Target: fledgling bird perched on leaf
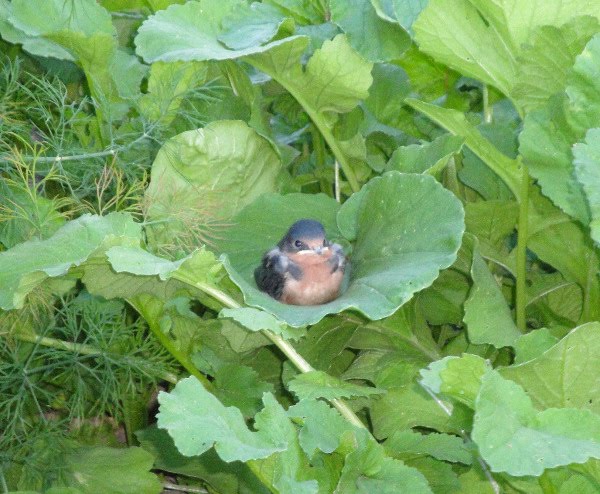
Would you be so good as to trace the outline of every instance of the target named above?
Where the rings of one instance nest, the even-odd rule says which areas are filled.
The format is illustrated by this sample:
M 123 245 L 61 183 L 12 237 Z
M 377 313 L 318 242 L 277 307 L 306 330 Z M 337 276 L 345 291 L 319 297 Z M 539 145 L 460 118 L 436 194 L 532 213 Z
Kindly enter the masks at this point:
M 341 246 L 337 244 L 331 244 L 326 238 L 324 227 L 320 222 L 308 219 L 302 219 L 293 224 L 279 243 L 263 256 L 261 264 L 254 272 L 255 280 L 258 288 L 283 303 L 295 305 L 315 305 L 327 303 L 338 297 L 344 274 L 346 259 Z

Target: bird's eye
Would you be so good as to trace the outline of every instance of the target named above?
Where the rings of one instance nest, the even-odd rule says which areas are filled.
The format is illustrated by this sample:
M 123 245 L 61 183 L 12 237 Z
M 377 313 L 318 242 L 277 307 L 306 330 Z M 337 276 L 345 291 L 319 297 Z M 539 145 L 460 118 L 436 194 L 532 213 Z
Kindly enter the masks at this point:
M 303 242 L 299 240 L 296 240 L 294 243 L 294 245 L 298 248 L 302 248 L 303 244 Z

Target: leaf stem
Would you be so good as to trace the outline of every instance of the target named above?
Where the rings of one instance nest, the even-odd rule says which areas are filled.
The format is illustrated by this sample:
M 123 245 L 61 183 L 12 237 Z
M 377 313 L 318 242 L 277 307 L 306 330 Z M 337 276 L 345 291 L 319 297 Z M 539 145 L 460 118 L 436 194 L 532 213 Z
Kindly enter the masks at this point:
M 268 330 L 263 330 L 262 333 L 277 346 L 280 350 L 300 372 L 305 373 L 315 370 L 297 351 L 292 344 L 285 340 L 280 336 Z M 179 275 L 175 275 L 173 278 L 190 285 L 194 286 L 208 295 L 220 302 L 225 306 L 233 309 L 240 308 L 243 306 L 227 294 L 216 288 L 206 283 L 201 282 L 197 282 L 185 276 Z M 343 401 L 338 399 L 334 399 L 329 401 L 347 421 L 358 427 L 366 429 L 365 425 L 361 421 L 351 408 Z
M 107 352 L 90 345 L 66 341 L 50 337 L 46 337 L 32 333 L 16 333 L 13 337 L 21 341 L 32 343 L 50 348 L 64 350 L 83 355 L 101 355 Z M 175 383 L 179 380 L 175 374 L 168 372 L 161 372 L 154 375 L 168 382 Z
M 161 344 L 184 369 L 199 380 L 208 390 L 212 389 L 212 384 L 196 367 L 185 354 L 177 349 L 168 335 L 164 333 L 161 329 L 139 304 L 130 299 L 125 300 L 145 319 L 148 324 L 148 326 L 154 335 Z M 175 383 L 179 380 L 176 378 L 174 382 Z
M 19 156 L 19 159 L 23 161 L 34 161 L 37 163 L 53 163 L 71 161 L 98 158 L 116 155 L 119 152 L 124 151 L 132 147 L 141 141 L 149 137 L 147 132 L 144 132 L 141 136 L 126 145 L 98 152 L 80 154 L 76 155 L 42 157 L 30 155 Z M 0 162 L 7 163 L 11 163 L 15 160 L 9 157 L 9 154 L 0 155 Z M 44 172 L 36 170 L 36 175 Z
M 488 124 L 492 123 L 492 109 L 489 104 L 489 88 L 487 84 L 483 84 L 482 96 L 483 102 L 483 117 L 484 123 Z
M 516 324 L 520 331 L 526 332 L 526 309 L 527 305 L 526 286 L 526 262 L 528 231 L 528 215 L 529 193 L 529 176 L 527 168 L 525 164 L 521 163 L 522 173 L 520 191 L 520 196 L 518 226 L 518 236 L 516 258 Z

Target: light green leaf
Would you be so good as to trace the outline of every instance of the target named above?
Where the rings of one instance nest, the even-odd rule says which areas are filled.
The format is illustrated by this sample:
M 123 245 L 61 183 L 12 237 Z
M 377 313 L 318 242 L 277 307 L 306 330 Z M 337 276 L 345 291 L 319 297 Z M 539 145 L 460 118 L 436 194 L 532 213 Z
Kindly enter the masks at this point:
M 494 472 L 505 472 L 514 476 L 540 476 L 545 469 L 575 463 L 583 463 L 590 458 L 600 458 L 600 417 L 587 410 L 568 408 L 561 409 L 551 408 L 540 412 L 536 411 L 529 397 L 519 385 L 503 378 L 496 370 L 488 370 L 483 377 L 480 391 L 477 397 L 472 437 L 479 447 L 480 454 Z
M 416 39 L 422 50 L 461 73 L 496 87 L 506 95 L 512 97 L 515 85 L 532 69 L 519 58 L 526 43 L 536 42 L 534 36 L 541 26 L 560 26 L 579 16 L 588 15 L 600 19 L 600 6 L 585 0 L 577 0 L 566 2 L 562 0 L 535 1 L 519 4 L 518 8 L 510 0 L 481 0 L 477 2 L 462 0 L 451 2 L 443 0 L 431 0 L 414 25 Z M 555 55 L 545 60 L 538 58 L 537 63 L 544 66 L 544 72 L 564 69 L 570 55 L 557 57 L 555 52 L 543 52 Z M 520 75 L 522 67 L 525 71 L 524 76 Z M 559 43 L 558 39 L 553 39 L 551 43 Z M 565 35 L 570 31 L 565 27 Z M 526 56 L 531 54 L 525 49 Z M 535 78 L 539 79 L 538 71 Z M 578 24 L 578 30 L 583 28 Z
M 173 5 L 164 10 L 159 11 L 145 21 L 139 29 L 135 41 L 138 54 L 148 62 L 161 61 L 171 62 L 178 61 L 227 60 L 265 51 L 273 47 L 292 42 L 299 37 L 291 37 L 265 44 L 249 46 L 242 49 L 231 49 L 220 42 L 218 37 L 221 33 L 221 25 L 227 17 L 247 4 L 238 0 L 202 0 L 197 2 L 189 2 L 184 5 Z
M 384 446 L 388 454 L 395 456 L 404 454 L 429 455 L 439 460 L 470 465 L 473 460 L 473 456 L 465 444 L 462 438 L 452 435 L 436 433 L 422 434 L 409 430 L 397 431 L 385 441 Z
M 162 484 L 155 475 L 150 472 L 153 467 L 154 459 L 151 454 L 138 447 L 118 448 L 96 447 L 84 447 L 78 449 L 67 457 L 66 463 L 69 470 L 69 485 L 75 487 L 83 494 L 97 494 L 97 492 L 131 494 L 159 494 L 162 490 Z
M 72 266 L 79 266 L 97 251 L 102 251 L 113 245 L 138 245 L 141 238 L 141 229 L 128 214 L 112 213 L 104 217 L 94 216 L 87 214 L 65 224 L 51 237 L 45 240 L 33 240 L 20 244 L 4 252 L 0 252 L 0 307 L 6 310 L 22 307 L 26 296 L 47 278 L 61 276 L 67 273 Z
M 290 418 L 299 418 L 303 419 L 302 427 L 298 435 L 299 441 L 303 450 L 310 458 L 315 454 L 317 450 L 327 453 L 331 453 L 339 447 L 342 440 L 342 436 L 345 432 L 353 430 L 353 426 L 325 402 L 320 400 L 302 400 L 289 408 L 287 412 Z
M 338 35 L 332 40 L 325 41 L 320 49 L 316 50 L 308 62 L 304 72 L 299 62 L 303 43 L 295 42 L 292 50 L 282 47 L 275 50 L 273 54 L 257 55 L 250 57 L 248 61 L 273 77 L 291 92 L 305 108 L 315 112 L 333 111 L 341 113 L 350 111 L 362 100 L 368 96 L 368 90 L 372 82 L 371 70 L 372 64 L 366 61 L 352 49 L 345 35 Z
M 586 195 L 591 215 L 590 230 L 591 228 L 591 235 L 596 244 L 600 244 L 600 128 L 593 128 L 587 132 L 585 142 L 576 144 L 573 148 L 575 170 L 577 178 L 583 189 Z
M 429 0 L 382 0 L 385 2 L 391 2 L 393 7 L 393 11 L 398 23 L 408 32 L 412 32 L 412 28 L 413 24 L 427 4 Z
M 553 346 L 537 357 L 521 364 L 499 369 L 501 375 L 516 382 L 524 388 L 537 407 L 541 408 L 560 407 L 570 407 L 588 409 L 595 413 L 600 415 L 600 384 L 597 378 L 600 372 L 600 363 L 597 356 L 600 351 L 600 323 L 593 322 L 576 327 L 565 337 Z
M 278 38 L 285 37 L 283 31 L 287 34 L 293 34 L 294 24 L 290 18 L 286 18 L 278 9 L 265 3 L 256 2 L 249 5 L 242 3 L 235 8 L 230 15 L 225 18 L 222 23 L 223 32 L 218 36 L 219 40 L 233 50 L 240 50 L 260 45 L 269 41 L 280 32 Z
M 232 309 L 223 309 L 219 317 L 232 318 L 247 329 L 256 332 L 264 330 L 283 336 L 286 339 L 297 339 L 303 336 L 306 332 L 304 328 L 296 328 L 290 327 L 272 315 L 264 311 L 250 307 L 243 307 Z
M 205 241 L 216 235 L 213 224 L 228 218 L 264 193 L 275 191 L 277 183 L 276 178 L 281 169 L 281 162 L 276 150 L 271 143 L 242 121 L 215 121 L 200 129 L 183 132 L 166 142 L 157 155 L 152 167 L 151 180 L 145 194 L 149 202 L 148 214 L 150 219 L 157 222 L 149 231 L 151 240 L 161 245 L 170 245 L 178 235 L 184 237 L 197 227 L 196 235 Z
M 398 430 L 403 430 L 418 426 L 445 432 L 458 432 L 451 422 L 448 415 L 432 398 L 422 387 L 416 384 L 412 384 L 390 390 L 378 400 L 374 401 L 371 407 L 371 416 L 375 438 L 382 439 L 388 437 Z
M 518 58 L 519 71 L 512 95 L 525 112 L 540 108 L 546 105 L 552 95 L 564 89 L 567 81 L 567 76 L 575 61 L 575 57 L 579 55 L 589 40 L 599 29 L 598 19 L 591 17 L 577 17 L 561 26 L 541 26 L 534 32 L 530 41 L 524 46 Z
M 382 123 L 394 127 L 399 127 L 401 115 L 404 110 L 404 100 L 410 93 L 411 89 L 409 80 L 405 71 L 401 68 L 393 64 L 375 64 L 372 69 L 373 82 L 369 89 L 369 95 L 365 102 L 366 108 Z
M 473 408 L 477 394 L 480 388 L 481 379 L 489 365 L 484 359 L 476 355 L 465 353 L 461 357 L 449 356 L 432 363 L 425 369 L 421 370 L 422 384 L 429 388 L 435 393 L 442 393 L 466 405 L 471 408 Z
M 158 426 L 167 430 L 173 439 L 178 449 L 183 455 L 190 456 L 201 454 L 213 446 L 223 460 L 229 462 L 237 460 L 242 461 L 265 458 L 276 452 L 286 450 L 287 444 L 278 437 L 277 430 L 279 423 L 270 424 L 265 416 L 266 425 L 273 426 L 254 432 L 249 430 L 239 409 L 232 407 L 226 407 L 204 388 L 196 378 L 190 377 L 180 381 L 170 393 L 161 392 L 159 395 L 160 411 L 158 415 Z
M 575 179 L 571 148 L 576 139 L 574 132 L 567 123 L 563 97 L 557 97 L 551 99 L 545 108 L 532 112 L 525 117 L 523 130 L 519 137 L 520 145 L 519 149 L 532 176 L 536 178 L 544 194 L 566 213 L 585 224 L 589 223 L 589 214 L 581 186 Z
M 517 203 L 512 201 L 488 200 L 488 201 L 472 202 L 465 204 L 465 219 L 467 231 L 478 238 L 483 255 L 487 246 L 501 250 L 506 239 L 515 229 L 517 222 L 519 208 Z
M 452 156 L 460 151 L 464 142 L 464 138 L 460 136 L 455 136 L 446 134 L 439 137 L 432 142 L 420 144 L 414 144 L 397 148 L 388 161 L 387 168 L 396 170 L 407 173 L 426 173 L 434 175 L 444 168 Z
M 337 299 L 327 304 L 315 306 L 293 306 L 280 303 L 257 289 L 253 277 L 254 269 L 259 265 L 262 255 L 277 243 L 292 223 L 301 218 L 315 218 L 322 222 L 329 237 L 335 241 L 341 240 L 336 224 L 336 216 L 339 206 L 336 202 L 323 196 L 311 196 L 292 194 L 285 196 L 265 195 L 241 212 L 235 219 L 236 225 L 227 232 L 219 247 L 227 256 L 224 263 L 232 279 L 242 290 L 247 304 L 267 310 L 292 326 L 314 324 L 328 314 L 354 308 L 372 319 L 380 319 L 393 313 L 417 291 L 431 284 L 438 275 L 439 270 L 449 266 L 455 259 L 463 229 L 463 209 L 454 196 L 438 184 L 432 177 L 419 175 L 403 175 L 397 172 L 389 172 L 382 177 L 372 180 L 353 201 L 348 201 L 340 210 L 337 220 L 356 232 L 348 289 Z M 272 211 L 277 211 L 277 218 L 273 218 Z
M 559 340 L 554 336 L 550 332 L 547 328 L 541 328 L 522 335 L 517 339 L 514 346 L 516 355 L 515 356 L 515 365 L 521 364 L 539 357 L 545 352 L 556 344 Z
M 582 137 L 589 128 L 600 127 L 600 83 L 597 79 L 600 60 L 600 35 L 596 34 L 588 43 L 580 55 L 576 57 L 566 90 L 569 102 L 567 117 L 568 122 L 574 130 L 576 135 Z
M 426 480 L 419 471 L 406 465 L 398 460 L 386 457 L 382 446 L 370 438 L 367 431 L 361 430 L 356 432 L 356 443 L 351 453 L 347 455 L 336 492 L 347 494 L 370 494 L 374 493 L 393 494 L 400 492 L 408 492 L 418 494 L 431 494 L 432 492 Z
M 256 371 L 250 367 L 237 364 L 230 364 L 219 367 L 215 373 L 214 379 L 215 391 L 216 397 L 226 406 L 233 406 L 239 408 L 242 413 L 245 417 L 251 417 L 261 409 L 261 398 L 265 392 L 274 392 L 272 384 L 261 381 Z
M 289 390 L 296 394 L 300 400 L 312 400 L 322 398 L 329 400 L 340 398 L 363 397 L 385 393 L 385 391 L 375 388 L 362 386 L 347 382 L 321 371 L 308 371 L 310 372 L 300 374 L 290 381 L 288 385 Z
M 50 56 L 75 61 L 84 70 L 91 94 L 106 116 L 113 119 L 123 117 L 131 104 L 126 100 L 137 98 L 141 81 L 146 69 L 136 58 L 118 49 L 115 30 L 109 12 L 93 0 L 76 0 L 66 3 L 61 0 L 41 0 L 25 1 L 19 0 L 12 3 L 12 10 L 8 19 L 12 26 L 24 33 L 14 41 L 23 43 L 24 48 L 37 55 Z
M 332 21 L 336 24 L 345 32 L 352 47 L 368 60 L 375 62 L 386 62 L 399 59 L 410 45 L 410 38 L 405 31 L 397 24 L 380 18 L 369 0 L 331 0 L 330 5 Z
M 487 22 L 485 18 L 469 0 L 457 0 L 450 2 L 443 0 L 429 0 L 428 4 L 413 26 L 416 40 L 421 50 L 459 72 L 496 87 L 505 94 L 509 94 L 517 72 L 514 49 L 511 42 L 500 32 Z
M 509 307 L 499 285 L 480 254 L 477 237 L 469 237 L 472 248 L 472 255 L 471 276 L 473 283 L 469 296 L 464 305 L 465 314 L 464 321 L 467 326 L 468 334 L 470 342 L 476 344 L 490 344 L 498 348 L 513 346 L 515 341 L 521 334 L 515 324 Z

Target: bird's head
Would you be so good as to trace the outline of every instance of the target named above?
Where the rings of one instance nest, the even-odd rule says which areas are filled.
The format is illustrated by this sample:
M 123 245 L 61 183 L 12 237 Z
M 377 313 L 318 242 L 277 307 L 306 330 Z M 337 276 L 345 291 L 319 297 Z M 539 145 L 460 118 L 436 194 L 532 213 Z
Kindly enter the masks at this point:
M 308 219 L 303 219 L 294 223 L 289 229 L 286 234 L 278 244 L 278 247 L 284 252 L 290 254 L 295 253 L 318 254 L 322 254 L 324 250 L 328 248 L 330 244 L 325 235 L 325 231 L 323 226 L 319 221 Z

